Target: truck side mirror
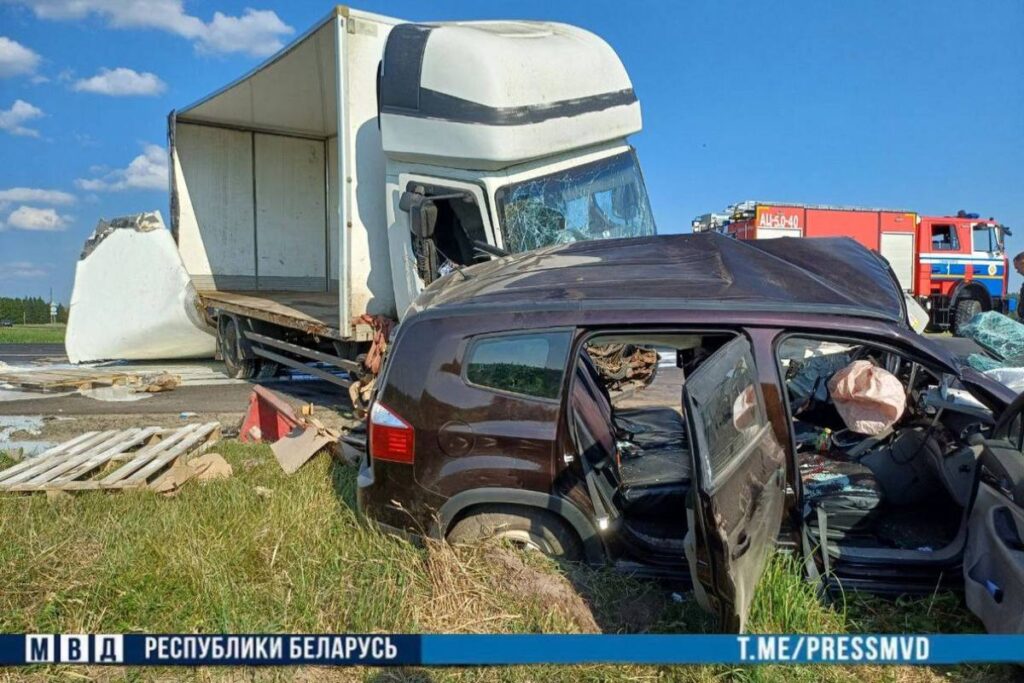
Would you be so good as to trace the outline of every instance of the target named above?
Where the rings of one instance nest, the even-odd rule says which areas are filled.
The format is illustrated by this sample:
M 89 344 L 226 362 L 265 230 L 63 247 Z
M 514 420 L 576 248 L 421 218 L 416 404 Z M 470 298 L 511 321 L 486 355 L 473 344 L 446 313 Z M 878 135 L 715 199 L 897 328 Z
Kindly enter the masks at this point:
M 424 190 L 421 185 L 402 193 L 399 204 L 400 209 L 409 213 L 410 221 L 410 230 L 417 238 L 428 239 L 433 236 L 438 216 L 438 211 L 436 205 L 424 195 Z

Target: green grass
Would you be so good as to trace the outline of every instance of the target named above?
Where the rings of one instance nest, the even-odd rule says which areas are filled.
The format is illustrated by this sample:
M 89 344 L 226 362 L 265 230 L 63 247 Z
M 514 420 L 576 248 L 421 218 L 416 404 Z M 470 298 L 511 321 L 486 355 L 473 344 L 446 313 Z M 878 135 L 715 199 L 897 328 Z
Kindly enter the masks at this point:
M 64 343 L 66 326 L 62 324 L 51 325 L 47 324 L 34 324 L 24 325 L 18 324 L 11 327 L 0 327 L 0 344 Z
M 290 478 L 282 474 L 267 447 L 225 442 L 216 447 L 234 467 L 234 477 L 206 484 L 188 483 L 177 497 L 165 498 L 149 492 L 91 493 L 49 499 L 42 495 L 0 495 L 0 632 L 540 632 L 703 632 L 713 627 L 691 599 L 672 600 L 672 588 L 607 571 L 581 568 L 564 571 L 543 557 L 490 547 L 453 548 L 436 542 L 423 549 L 379 533 L 360 522 L 354 512 L 354 471 L 320 456 Z M 702 667 L 577 666 L 417 670 L 319 669 L 308 672 L 301 679 L 456 681 L 622 681 L 854 681 L 867 680 L 914 681 L 1011 679 L 1003 669 L 962 667 L 940 671 L 926 668 L 765 667 L 757 669 Z M 978 629 L 956 596 L 946 594 L 895 602 L 850 595 L 841 605 L 824 606 L 787 556 L 776 555 L 758 591 L 750 620 L 754 632 L 934 631 Z M 292 679 L 299 672 L 277 669 L 248 671 L 245 677 Z M 238 677 L 238 672 L 210 668 L 190 675 L 202 680 Z M 141 679 L 173 677 L 185 672 L 150 669 L 131 673 Z M 69 673 L 61 669 L 34 669 L 24 673 L 41 678 Z M 109 668 L 85 672 L 100 679 L 110 676 Z M 273 491 L 259 496 L 256 486 Z

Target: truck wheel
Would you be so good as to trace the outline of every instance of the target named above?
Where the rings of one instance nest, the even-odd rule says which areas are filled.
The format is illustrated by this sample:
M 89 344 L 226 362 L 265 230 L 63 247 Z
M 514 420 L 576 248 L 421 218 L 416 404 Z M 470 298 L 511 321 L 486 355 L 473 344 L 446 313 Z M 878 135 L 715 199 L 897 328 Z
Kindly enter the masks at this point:
M 981 302 L 975 299 L 964 299 L 958 302 L 955 311 L 953 327 L 953 334 L 959 334 L 961 327 L 966 324 L 976 315 L 982 311 L 982 306 Z
M 580 561 L 583 556 L 582 547 L 578 537 L 565 521 L 556 515 L 546 510 L 508 505 L 495 505 L 476 508 L 453 525 L 446 537 L 453 544 L 470 543 L 494 539 L 505 540 L 520 548 L 536 550 L 557 560 L 573 562 Z
M 237 320 L 233 317 L 222 317 L 219 322 L 218 345 L 229 377 L 240 379 L 251 379 L 257 374 L 259 363 L 257 359 L 247 359 L 242 357 L 239 343 L 241 336 Z

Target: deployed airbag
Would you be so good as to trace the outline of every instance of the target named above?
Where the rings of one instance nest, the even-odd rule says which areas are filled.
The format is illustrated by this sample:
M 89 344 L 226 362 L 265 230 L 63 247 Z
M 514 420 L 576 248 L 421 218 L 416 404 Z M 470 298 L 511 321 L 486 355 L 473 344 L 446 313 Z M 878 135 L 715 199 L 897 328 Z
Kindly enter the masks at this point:
M 878 435 L 888 430 L 902 415 L 906 406 L 905 390 L 902 384 L 893 374 L 865 360 L 857 360 L 835 373 L 830 380 L 828 386 L 831 398 L 836 409 L 849 429 L 865 435 Z
M 215 337 L 206 327 L 198 310 L 195 290 L 184 267 L 171 234 L 165 228 L 159 213 L 153 212 L 101 222 L 86 244 L 76 269 L 65 342 L 67 356 L 72 363 L 117 359 L 140 360 L 214 357 Z

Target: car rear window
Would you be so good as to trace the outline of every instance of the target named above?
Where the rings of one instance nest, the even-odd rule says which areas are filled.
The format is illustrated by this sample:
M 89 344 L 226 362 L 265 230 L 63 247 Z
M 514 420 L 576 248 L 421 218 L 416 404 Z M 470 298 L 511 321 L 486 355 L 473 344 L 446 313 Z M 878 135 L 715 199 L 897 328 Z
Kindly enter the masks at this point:
M 475 385 L 527 396 L 549 399 L 557 398 L 562 382 L 570 341 L 570 333 L 566 331 L 495 336 L 477 339 L 471 346 L 466 366 L 466 379 Z

